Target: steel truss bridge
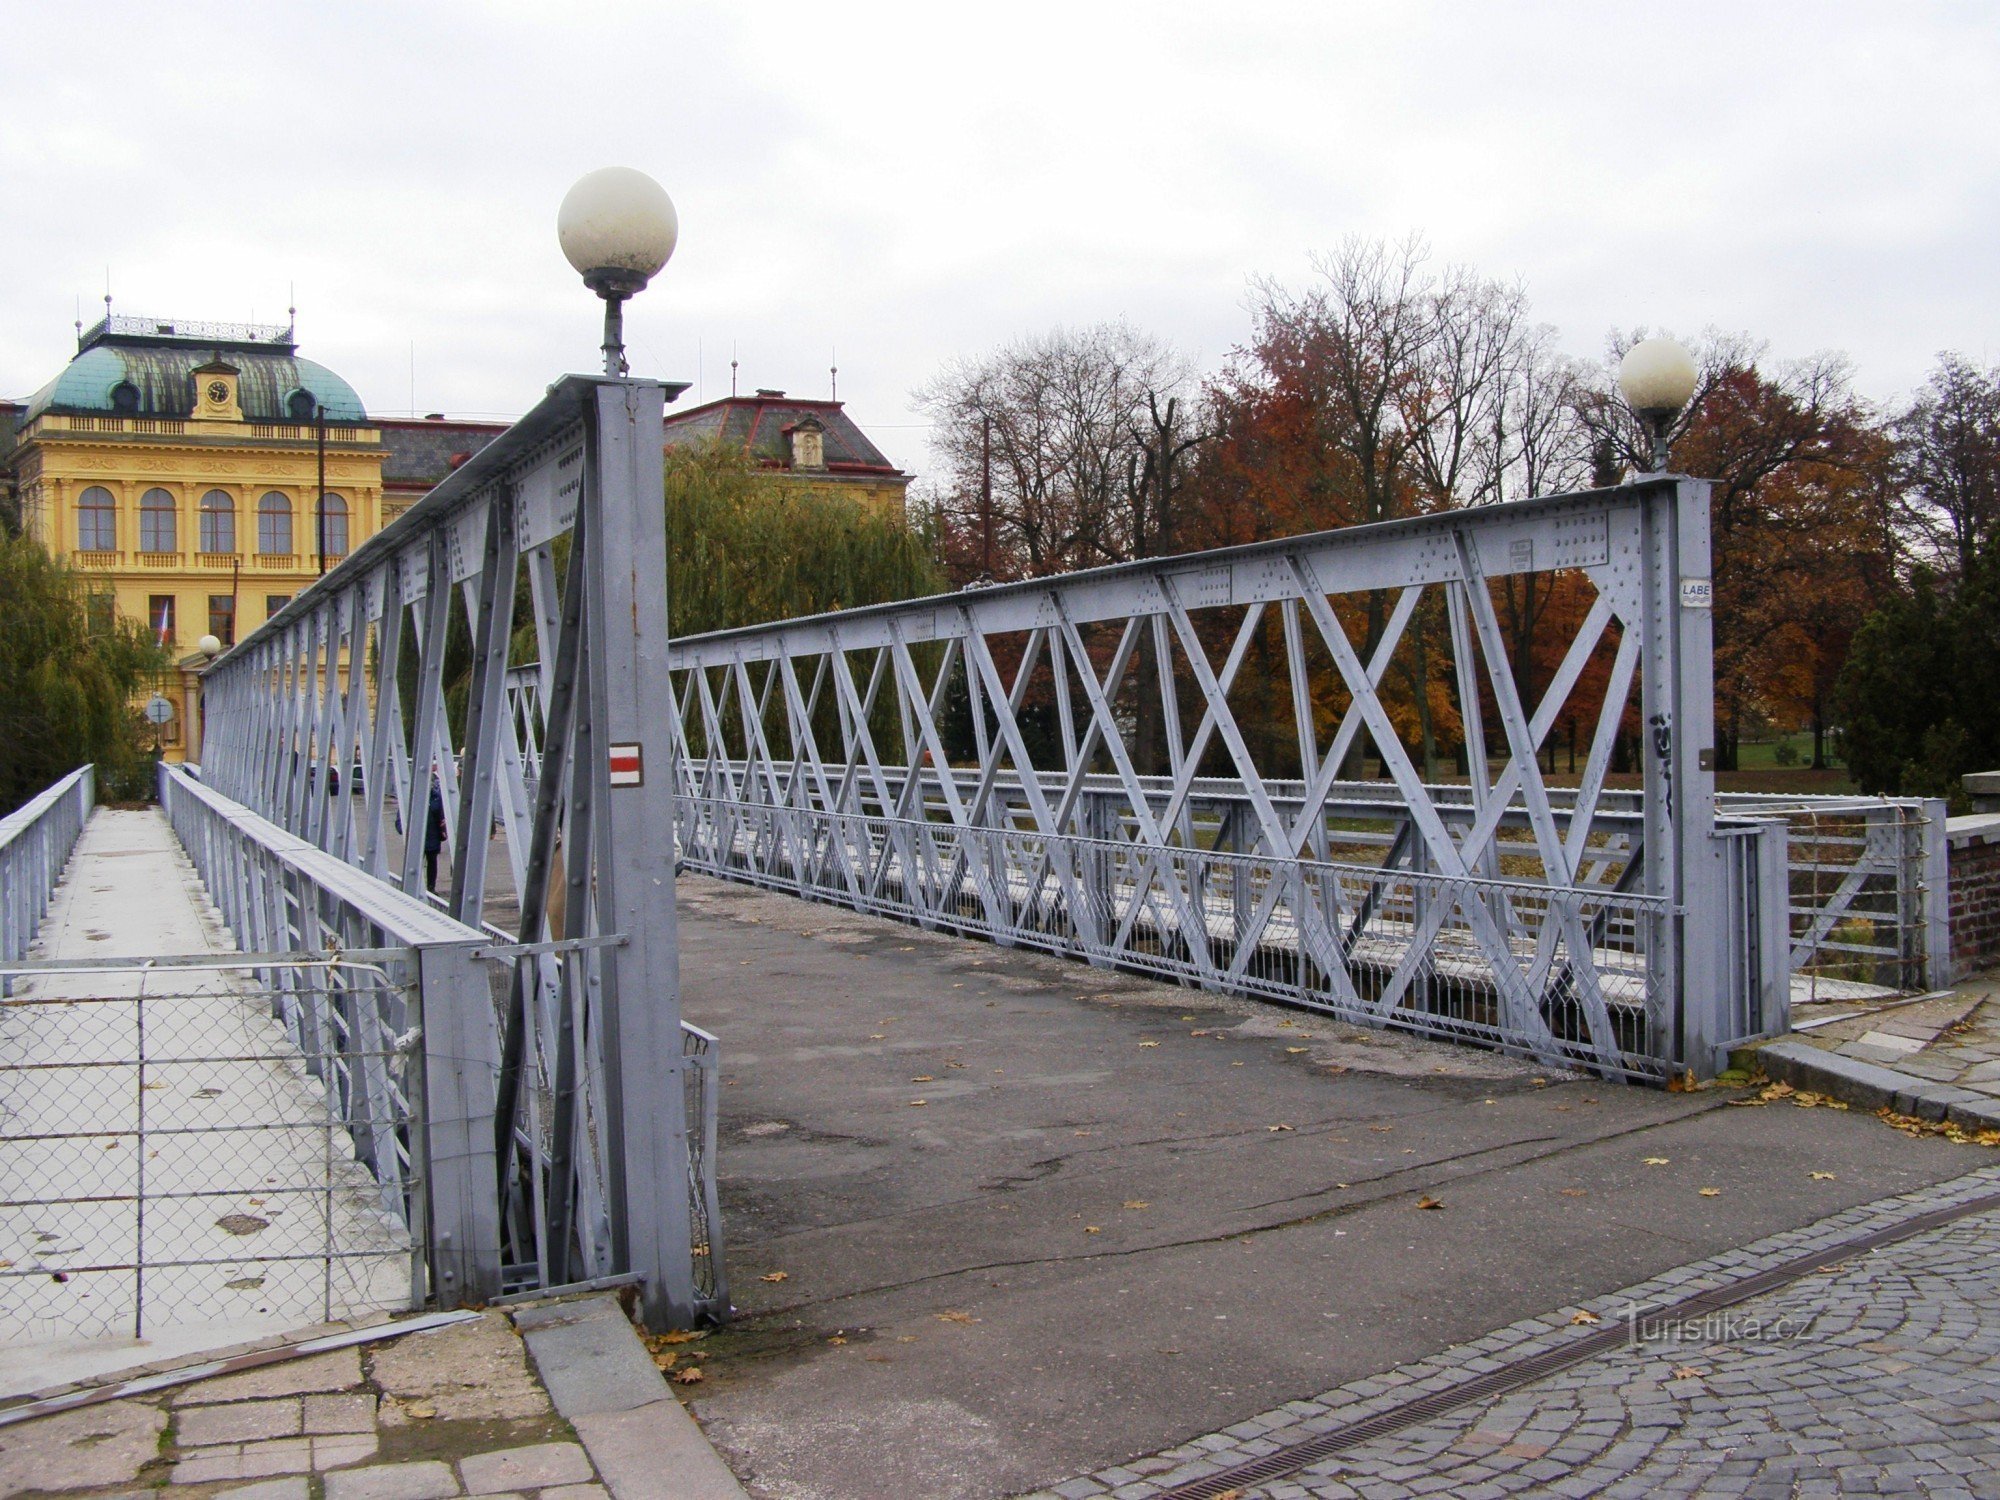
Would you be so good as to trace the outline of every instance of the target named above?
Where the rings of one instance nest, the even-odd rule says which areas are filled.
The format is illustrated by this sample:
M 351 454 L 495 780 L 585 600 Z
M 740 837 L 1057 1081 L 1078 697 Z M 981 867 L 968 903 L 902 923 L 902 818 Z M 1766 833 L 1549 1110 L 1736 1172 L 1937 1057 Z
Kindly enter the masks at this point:
M 1945 960 L 1942 804 L 1715 796 L 1707 484 L 1658 476 L 1630 485 L 1104 569 L 676 641 L 670 658 L 679 844 L 688 867 L 940 928 L 1505 1049 L 1638 1080 L 1716 1071 L 1732 1044 L 1785 1029 L 1795 970 L 1829 990 L 1942 983 Z M 1538 627 L 1553 668 L 1535 701 L 1525 701 L 1495 592 L 1560 573 L 1577 580 L 1580 619 Z M 1413 681 L 1464 727 L 1466 781 L 1427 781 L 1408 747 Z M 1554 786 L 1541 758 L 1563 721 L 1588 726 L 1575 785 Z M 1609 785 L 1619 735 L 1639 743 L 1636 789 Z M 1382 782 L 1350 779 L 1363 748 L 1387 771 Z M 516 674 L 522 719 L 536 687 Z
M 1919 803 L 1717 799 L 1712 771 L 1707 486 L 1672 478 L 667 641 L 659 384 L 567 376 L 530 415 L 206 671 L 199 778 L 171 771 L 164 800 L 241 945 L 337 963 L 342 949 L 402 953 L 398 992 L 364 1026 L 415 1052 L 422 1089 L 406 1099 L 431 1285 L 460 1298 L 637 1280 L 656 1327 L 728 1308 L 714 1181 L 716 1039 L 680 1022 L 673 884 L 677 865 L 949 930 L 1644 1080 L 1713 1071 L 1731 1043 L 1783 1029 L 1795 985 L 1910 987 L 1944 980 L 1942 808 Z M 1524 699 L 1495 590 L 1556 574 L 1578 607 L 1543 633 L 1540 691 Z M 1426 779 L 1409 749 L 1413 681 L 1438 725 L 1463 725 L 1465 780 Z M 444 811 L 449 898 L 426 897 L 423 837 L 434 785 Z M 1575 784 L 1556 785 L 1539 759 L 1560 725 L 1586 729 Z M 1613 777 L 1620 736 L 1639 748 L 1633 775 Z M 1380 759 L 1386 779 L 1355 779 L 1362 751 Z

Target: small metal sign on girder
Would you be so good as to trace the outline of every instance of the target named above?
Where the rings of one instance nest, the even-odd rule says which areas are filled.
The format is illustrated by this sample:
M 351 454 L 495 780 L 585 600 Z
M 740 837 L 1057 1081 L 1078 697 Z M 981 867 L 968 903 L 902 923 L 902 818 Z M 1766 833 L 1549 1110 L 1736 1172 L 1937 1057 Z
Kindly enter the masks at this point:
M 149 722 L 156 725 L 164 725 L 172 721 L 174 714 L 174 708 L 171 701 L 162 696 L 155 694 L 145 704 L 143 712 Z
M 1703 578 L 1683 577 L 1680 581 L 1680 602 L 1683 607 L 1705 609 L 1712 607 L 1713 589 L 1712 580 Z
M 637 743 L 611 744 L 608 751 L 609 781 L 612 786 L 639 786 L 643 784 L 643 759 L 641 746 Z

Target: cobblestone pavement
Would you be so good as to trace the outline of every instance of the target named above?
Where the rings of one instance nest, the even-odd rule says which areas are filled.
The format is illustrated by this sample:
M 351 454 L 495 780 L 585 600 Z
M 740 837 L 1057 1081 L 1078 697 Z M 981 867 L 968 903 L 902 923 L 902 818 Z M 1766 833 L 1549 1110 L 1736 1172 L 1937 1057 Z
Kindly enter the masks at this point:
M 0 1429 L 0 1496 L 152 1496 L 167 1500 L 442 1500 L 459 1496 L 539 1496 L 541 1500 L 608 1500 L 607 1489 L 572 1429 L 555 1411 L 507 1318 L 496 1313 L 453 1327 L 307 1357 L 206 1380 L 146 1397 L 104 1403 Z
M 1321 1435 L 1620 1322 L 1637 1336 L 1617 1348 L 1515 1390 L 1379 1436 L 1294 1473 L 1229 1492 L 1232 1500 L 1307 1500 L 1444 1495 L 1470 1500 L 1506 1495 L 1795 1497 L 1881 1495 L 2000 1497 L 2000 1212 L 1983 1211 L 1870 1252 L 1841 1256 L 1842 1241 L 2000 1191 L 2000 1167 L 1989 1167 L 1930 1189 L 1860 1207 L 1579 1306 L 1521 1322 L 1429 1360 L 1280 1408 L 1166 1451 L 1060 1485 L 1030 1500 L 1141 1500 Z M 1830 1262 L 1808 1276 L 1688 1326 L 1664 1326 L 1640 1313 L 1822 1251 Z

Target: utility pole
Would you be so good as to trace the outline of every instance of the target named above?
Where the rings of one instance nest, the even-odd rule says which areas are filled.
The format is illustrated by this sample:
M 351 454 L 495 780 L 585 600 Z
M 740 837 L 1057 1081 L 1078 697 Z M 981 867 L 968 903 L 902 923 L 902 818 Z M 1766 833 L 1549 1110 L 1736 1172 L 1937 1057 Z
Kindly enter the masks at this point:
M 325 504 L 326 494 L 326 422 L 324 404 L 315 399 L 315 412 L 317 455 L 317 500 L 316 507 L 317 565 L 319 574 L 323 576 L 327 569 L 326 559 L 327 537 Z
M 993 581 L 992 477 L 991 470 L 991 415 L 982 412 L 982 496 L 981 503 L 982 525 L 982 572 L 986 581 Z

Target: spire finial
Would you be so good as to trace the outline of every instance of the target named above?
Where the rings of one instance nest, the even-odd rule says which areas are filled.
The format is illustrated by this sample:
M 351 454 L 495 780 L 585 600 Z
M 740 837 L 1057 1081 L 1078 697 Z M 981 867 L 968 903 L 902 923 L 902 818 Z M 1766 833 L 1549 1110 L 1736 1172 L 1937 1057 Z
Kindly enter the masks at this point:
M 837 402 L 837 378 L 838 374 L 837 357 L 837 346 L 831 350 L 830 379 L 830 400 Z

